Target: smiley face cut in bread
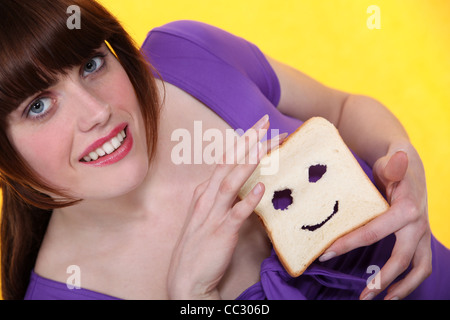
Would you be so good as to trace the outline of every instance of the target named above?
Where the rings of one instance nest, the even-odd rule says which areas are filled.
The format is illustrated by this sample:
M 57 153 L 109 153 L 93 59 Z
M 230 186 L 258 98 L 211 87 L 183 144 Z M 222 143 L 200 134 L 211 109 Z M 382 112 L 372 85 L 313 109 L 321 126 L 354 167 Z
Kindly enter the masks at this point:
M 254 211 L 262 221 L 271 240 L 278 257 L 286 270 L 292 277 L 297 277 L 338 238 L 370 221 L 387 210 L 389 205 L 370 180 L 342 139 L 334 125 L 322 118 L 316 117 L 307 121 L 293 133 L 277 148 L 267 154 L 241 189 L 239 195 L 243 199 L 259 181 L 265 185 L 265 194 Z M 272 170 L 265 170 L 268 166 Z

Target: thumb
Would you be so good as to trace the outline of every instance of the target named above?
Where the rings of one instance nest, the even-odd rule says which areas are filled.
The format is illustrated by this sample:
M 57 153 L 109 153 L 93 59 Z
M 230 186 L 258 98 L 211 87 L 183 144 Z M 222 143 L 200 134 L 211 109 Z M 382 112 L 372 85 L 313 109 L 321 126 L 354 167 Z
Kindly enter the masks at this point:
M 406 173 L 408 166 L 408 158 L 407 154 L 403 151 L 398 151 L 391 155 L 387 155 L 377 160 L 373 167 L 373 171 L 375 179 L 377 183 L 380 187 L 384 187 L 385 190 L 389 190 L 393 184 L 398 182 L 402 180 Z

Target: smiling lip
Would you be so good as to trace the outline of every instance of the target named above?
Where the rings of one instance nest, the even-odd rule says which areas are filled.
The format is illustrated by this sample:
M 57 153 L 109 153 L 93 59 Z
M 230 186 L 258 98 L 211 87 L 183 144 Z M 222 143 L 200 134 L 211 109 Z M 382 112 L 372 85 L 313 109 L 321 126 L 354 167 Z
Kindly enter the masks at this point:
M 321 227 L 327 222 L 338 212 L 339 208 L 339 203 L 340 202 L 336 201 L 334 206 L 333 213 L 326 218 L 325 220 L 318 224 L 312 225 L 305 225 L 301 227 L 301 229 L 311 231 L 313 231 Z
M 128 154 L 132 147 L 133 143 L 133 139 L 130 131 L 126 123 L 122 123 L 116 127 L 106 136 L 99 139 L 89 146 L 82 154 L 79 160 L 82 164 L 93 166 L 104 166 L 112 164 L 117 162 L 124 158 Z M 103 156 L 98 156 L 91 160 L 90 154 L 96 153 L 96 150 L 104 149 L 105 144 L 111 145 L 111 140 L 113 139 L 117 140 L 117 136 L 121 134 L 125 133 L 125 136 L 121 142 L 120 140 L 120 145 L 116 148 L 111 152 L 107 153 L 103 152 Z

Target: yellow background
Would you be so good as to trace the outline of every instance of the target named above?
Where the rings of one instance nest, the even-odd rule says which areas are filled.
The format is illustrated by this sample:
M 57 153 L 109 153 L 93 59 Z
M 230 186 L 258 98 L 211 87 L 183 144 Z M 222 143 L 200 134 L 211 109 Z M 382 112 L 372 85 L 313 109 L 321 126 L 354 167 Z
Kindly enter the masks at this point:
M 448 141 L 450 137 L 450 22 L 447 17 L 450 12 L 450 1 L 445 0 L 228 0 L 104 0 L 100 1 L 115 14 L 139 45 L 150 29 L 173 20 L 184 19 L 197 20 L 212 24 L 245 38 L 259 46 L 264 52 L 299 69 L 325 84 L 348 92 L 365 94 L 376 98 L 388 107 L 404 124 L 425 165 L 429 195 L 429 214 L 432 231 L 441 242 L 450 248 L 450 194 L 447 186 L 450 179 L 450 149 Z M 380 9 L 381 29 L 368 30 L 366 22 L 372 14 L 365 12 L 370 5 L 377 5 Z

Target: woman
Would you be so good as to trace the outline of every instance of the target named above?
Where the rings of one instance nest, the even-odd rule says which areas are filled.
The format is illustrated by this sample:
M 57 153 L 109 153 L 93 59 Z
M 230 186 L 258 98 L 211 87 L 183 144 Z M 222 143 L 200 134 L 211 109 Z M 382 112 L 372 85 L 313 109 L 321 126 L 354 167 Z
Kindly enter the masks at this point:
M 215 28 L 194 22 L 176 22 L 151 31 L 140 53 L 118 22 L 100 5 L 92 1 L 23 1 L 3 0 L 0 5 L 1 69 L 0 78 L 1 142 L 0 160 L 3 194 L 2 231 L 2 285 L 4 298 L 135 299 L 199 298 L 203 299 L 308 298 L 373 298 L 389 287 L 380 297 L 388 299 L 450 297 L 438 284 L 447 281 L 435 271 L 427 280 L 433 265 L 448 263 L 447 251 L 432 237 L 428 223 L 425 178 L 421 161 L 401 125 L 387 109 L 370 98 L 351 95 L 324 87 L 301 73 L 265 56 L 253 45 Z M 348 145 L 373 168 L 374 177 L 385 192 L 392 209 L 365 226 L 336 241 L 304 276 L 294 279 L 286 277 L 271 249 L 261 225 L 251 214 L 264 193 L 264 186 L 259 183 L 245 199 L 236 200 L 237 192 L 256 166 L 255 161 L 227 161 L 223 164 L 175 164 L 171 157 L 176 142 L 171 139 L 173 132 L 183 127 L 194 137 L 196 121 L 201 121 L 202 130 L 214 128 L 224 133 L 231 128 L 252 129 L 261 141 L 269 126 L 290 133 L 306 119 L 316 115 L 326 117 L 337 126 Z M 235 141 L 236 158 L 259 160 L 264 153 L 284 139 L 282 135 L 262 144 L 245 145 L 245 136 Z M 381 265 L 381 286 L 366 287 L 366 268 L 374 264 Z M 81 29 L 67 29 L 67 8 L 72 4 L 80 7 Z M 78 266 L 82 290 L 66 287 L 68 266 Z M 362 167 L 371 176 L 371 169 L 361 160 Z M 231 160 L 229 151 L 222 159 Z

